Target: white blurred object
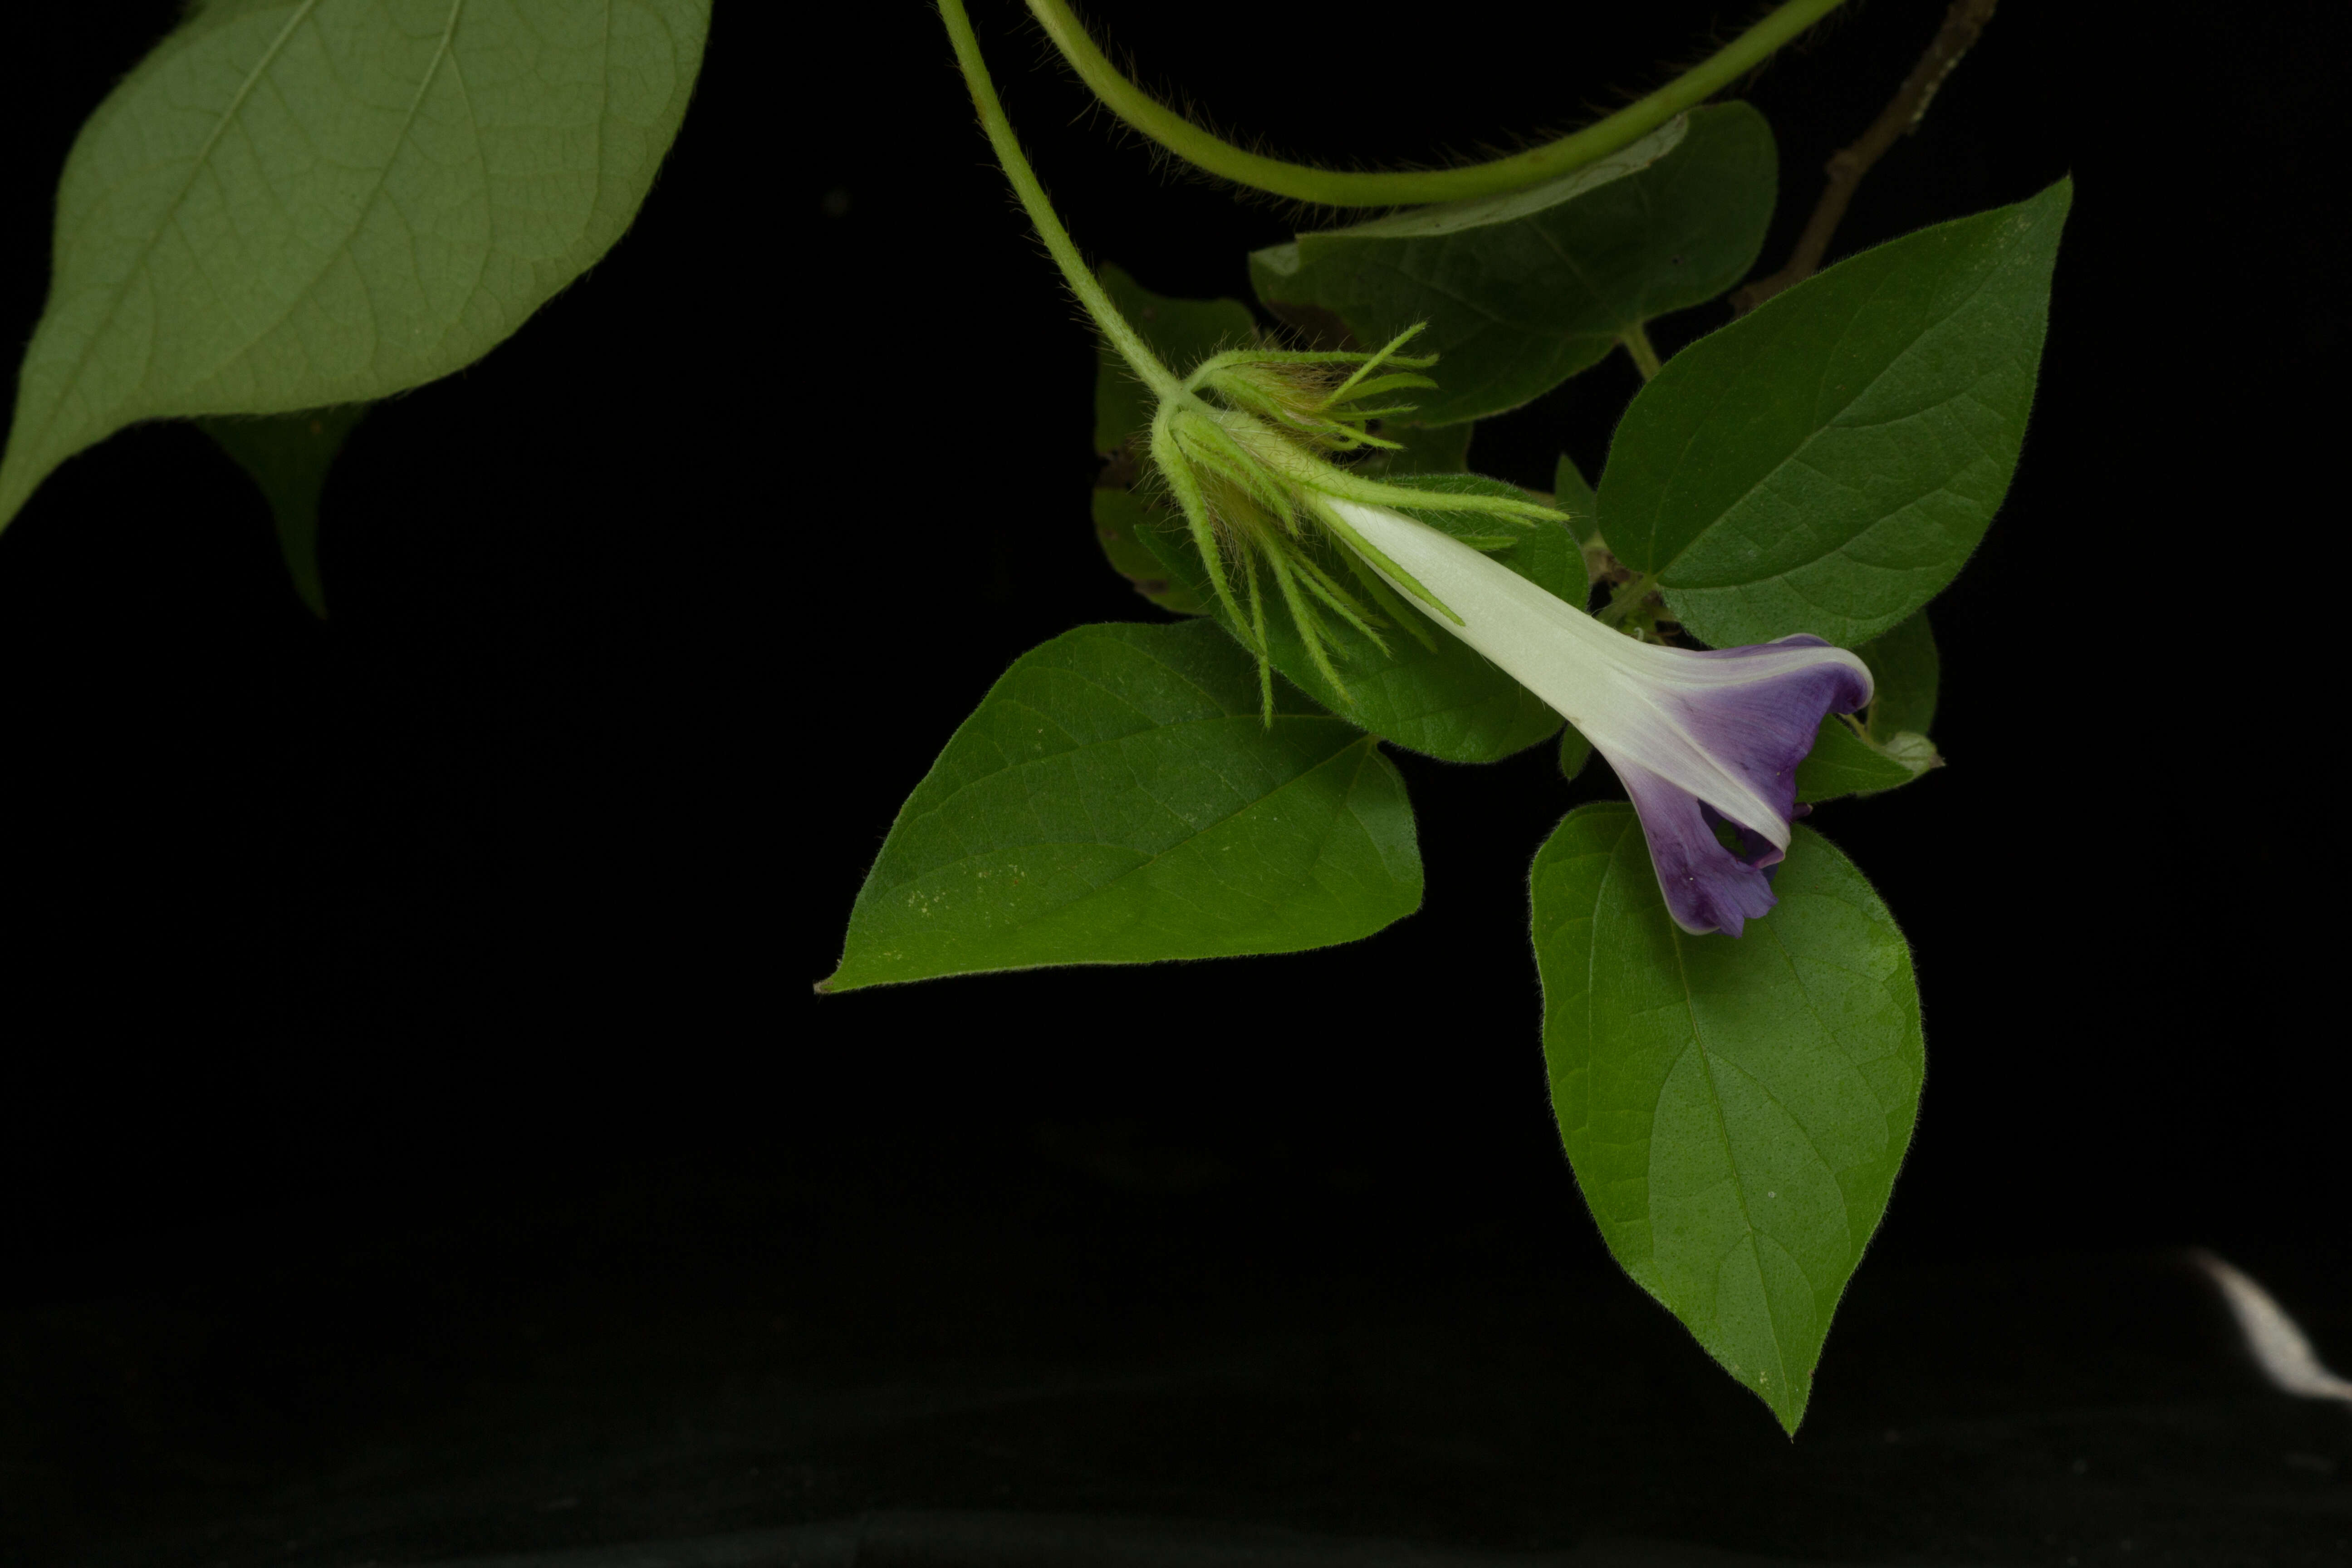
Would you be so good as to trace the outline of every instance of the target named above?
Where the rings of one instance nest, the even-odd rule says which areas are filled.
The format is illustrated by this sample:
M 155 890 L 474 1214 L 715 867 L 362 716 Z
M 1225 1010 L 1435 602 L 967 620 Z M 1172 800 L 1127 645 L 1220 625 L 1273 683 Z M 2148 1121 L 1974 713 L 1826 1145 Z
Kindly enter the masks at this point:
M 2278 1389 L 2301 1397 L 2335 1399 L 2352 1403 L 2352 1382 L 2339 1376 L 2319 1361 L 2304 1331 L 2259 1283 L 2238 1268 L 2211 1253 L 2192 1251 L 2189 1258 L 2213 1279 L 2230 1308 L 2260 1369 Z

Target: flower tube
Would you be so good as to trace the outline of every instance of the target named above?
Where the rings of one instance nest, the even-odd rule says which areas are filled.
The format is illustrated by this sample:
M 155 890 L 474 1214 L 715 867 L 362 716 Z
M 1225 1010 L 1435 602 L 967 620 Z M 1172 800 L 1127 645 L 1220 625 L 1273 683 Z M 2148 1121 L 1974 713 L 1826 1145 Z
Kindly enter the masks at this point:
M 1860 658 L 1808 635 L 1715 652 L 1646 645 L 1610 628 L 1478 551 L 1390 508 L 1322 494 L 1314 502 L 1328 524 L 1396 589 L 1441 611 L 1433 618 L 1558 710 L 1603 754 L 1625 786 L 1640 816 L 1669 913 L 1685 931 L 1736 935 L 1775 903 L 1765 868 L 1780 860 L 1790 843 L 1798 763 L 1809 753 L 1824 714 L 1856 710 L 1872 697 L 1872 678 Z M 1714 831 L 1717 820 L 1730 824 L 1742 845 L 1739 853 L 1724 847 Z

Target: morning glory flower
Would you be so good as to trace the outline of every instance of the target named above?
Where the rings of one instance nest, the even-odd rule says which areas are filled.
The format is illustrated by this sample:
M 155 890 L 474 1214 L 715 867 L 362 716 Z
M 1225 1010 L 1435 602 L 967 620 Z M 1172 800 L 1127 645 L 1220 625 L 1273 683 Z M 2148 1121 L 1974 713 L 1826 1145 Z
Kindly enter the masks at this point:
M 1601 625 L 1465 544 L 1404 514 L 1432 498 L 1332 462 L 1334 457 L 1401 445 L 1373 428 L 1413 410 L 1389 398 L 1435 384 L 1421 374 L 1436 362 L 1402 352 L 1423 329 L 1412 326 L 1373 352 L 1277 349 L 1260 343 L 1213 354 L 1179 377 L 1125 320 L 1056 217 L 1005 120 L 960 4 L 942 10 L 977 110 L 1015 192 L 1077 300 L 1158 404 L 1145 450 L 1187 529 L 1227 625 L 1257 658 L 1265 721 L 1275 716 L 1268 602 L 1285 607 L 1312 662 L 1345 703 L 1348 693 L 1327 645 L 1334 618 L 1383 647 L 1373 612 L 1318 559 L 1334 539 L 1370 571 L 1363 583 L 1423 603 L 1443 625 L 1562 713 L 1604 754 L 1633 797 L 1669 910 L 1684 930 L 1734 934 L 1775 902 L 1765 874 L 1789 846 L 1797 769 L 1827 711 L 1853 711 L 1871 697 L 1871 677 L 1860 659 L 1809 636 L 1710 653 L 1643 645 Z M 1506 523 L 1565 522 L 1564 514 L 1524 498 L 1448 495 L 1447 510 L 1486 514 Z M 1715 837 L 1718 821 L 1740 842 L 1735 852 Z
M 1612 629 L 1468 545 L 1388 507 L 1325 495 L 1315 505 L 1342 541 L 1369 545 L 1363 558 L 1398 590 L 1445 612 L 1433 618 L 1563 714 L 1607 759 L 1633 800 L 1671 917 L 1686 931 L 1740 934 L 1745 921 L 1761 916 L 1775 904 L 1766 869 L 1781 859 L 1790 843 L 1797 765 L 1809 752 L 1826 712 L 1852 712 L 1871 700 L 1873 679 L 1860 658 L 1808 635 L 1726 650 L 1695 651 L 1646 644 Z M 1714 832 L 1717 820 L 1729 825 L 1742 847 L 1727 849 Z
M 1318 534 L 1353 554 L 1380 584 L 1430 609 L 1433 619 L 1558 710 L 1606 757 L 1633 799 L 1670 915 L 1685 931 L 1738 934 L 1775 903 L 1768 874 L 1790 845 L 1797 765 L 1810 751 L 1825 712 L 1851 712 L 1870 700 L 1872 678 L 1858 657 L 1808 636 L 1715 652 L 1647 645 L 1605 626 L 1465 543 L 1406 515 L 1435 497 L 1370 478 L 1328 460 L 1346 451 L 1393 444 L 1369 433 L 1371 421 L 1411 410 L 1362 407 L 1362 399 L 1423 384 L 1426 362 L 1398 353 L 1410 331 L 1371 355 L 1237 351 L 1205 360 L 1159 408 L 1150 455 L 1182 512 L 1229 624 L 1258 657 L 1268 714 L 1273 708 L 1266 602 L 1286 605 L 1317 668 L 1346 701 L 1344 680 L 1327 647 L 1326 617 L 1344 622 L 1383 647 L 1374 616 L 1318 557 Z M 1444 504 L 1519 526 L 1566 519 L 1529 500 L 1449 494 Z

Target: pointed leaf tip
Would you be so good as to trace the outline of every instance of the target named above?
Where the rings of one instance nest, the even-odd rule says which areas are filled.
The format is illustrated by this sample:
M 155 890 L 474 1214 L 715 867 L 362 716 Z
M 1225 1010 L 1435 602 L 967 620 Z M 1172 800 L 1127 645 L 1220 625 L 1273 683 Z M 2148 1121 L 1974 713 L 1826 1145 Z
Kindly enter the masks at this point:
M 1419 908 L 1423 870 L 1403 784 L 1373 739 L 1276 684 L 1272 721 L 1264 718 L 1256 664 L 1214 624 L 1197 620 L 1171 626 L 1102 625 L 1080 627 L 1024 654 L 991 689 L 904 805 L 854 906 L 840 968 L 820 986 L 833 992 L 962 973 L 1069 963 L 1135 963 L 1294 951 L 1362 939 Z
M 1801 825 L 1774 885 L 1780 904 L 1738 939 L 1683 934 L 1668 917 L 1632 808 L 1612 802 L 1571 812 L 1537 857 L 1530 883 L 1534 943 L 1544 992 L 1544 1046 L 1558 1125 L 1575 1175 L 1613 1257 L 1793 1434 L 1803 1416 L 1832 1313 L 1883 1213 L 1911 1135 L 1925 1065 L 1918 1002 L 1908 947 L 1878 897 L 1835 847 Z
M 191 415 L 275 413 L 375 398 L 440 377 L 481 357 L 610 247 L 633 218 L 682 120 L 708 33 L 709 0 L 505 0 L 419 32 L 403 9 L 367 0 L 312 0 L 306 4 L 214 4 L 194 10 L 101 102 L 79 134 L 59 184 L 50 296 L 23 360 L 0 477 L 0 527 L 61 462 L 135 420 Z
M 1657 574 L 1673 616 L 1701 640 L 1724 648 L 1808 631 L 1851 648 L 1899 626 L 1950 582 L 1986 532 L 2013 476 L 2038 376 L 2055 258 L 2072 187 L 2063 181 L 2030 200 L 1923 229 L 1845 259 L 1681 352 L 1637 395 L 1615 433 L 1600 491 L 1601 528 L 1617 557 L 1637 571 Z

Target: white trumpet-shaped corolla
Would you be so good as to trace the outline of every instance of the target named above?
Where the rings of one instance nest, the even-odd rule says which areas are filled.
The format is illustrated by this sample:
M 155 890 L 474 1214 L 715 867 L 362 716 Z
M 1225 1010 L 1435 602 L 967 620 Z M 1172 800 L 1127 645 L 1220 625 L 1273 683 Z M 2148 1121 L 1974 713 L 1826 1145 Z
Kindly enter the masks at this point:
M 1858 656 L 1806 635 L 1724 650 L 1696 651 L 1646 644 L 1618 632 L 1454 538 L 1388 508 L 1324 495 L 1317 499 L 1342 538 L 1352 532 L 1371 548 L 1364 559 L 1399 592 L 1439 608 L 1433 619 L 1527 687 L 1572 723 L 1611 763 L 1637 808 L 1669 913 L 1685 931 L 1740 933 L 1745 921 L 1763 915 L 1775 903 L 1765 868 L 1780 861 L 1790 845 L 1798 764 L 1810 751 L 1826 712 L 1852 712 L 1870 700 L 1873 678 Z M 1727 848 L 1714 831 L 1717 818 L 1734 827 L 1741 851 Z

